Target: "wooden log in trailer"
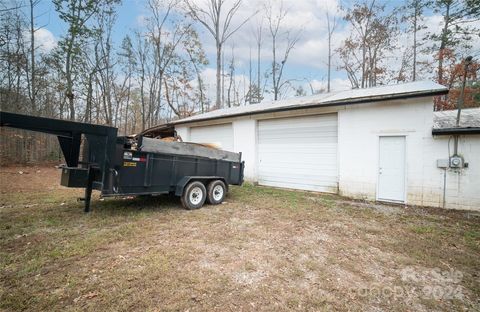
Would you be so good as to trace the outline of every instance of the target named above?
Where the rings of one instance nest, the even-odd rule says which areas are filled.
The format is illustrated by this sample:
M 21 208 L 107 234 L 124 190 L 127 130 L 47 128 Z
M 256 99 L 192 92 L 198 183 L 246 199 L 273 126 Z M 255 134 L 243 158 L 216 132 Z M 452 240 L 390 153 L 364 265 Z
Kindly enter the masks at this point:
M 228 193 L 228 185 L 242 185 L 243 179 L 244 163 L 241 159 L 241 153 L 236 153 L 214 149 L 191 143 L 177 142 L 167 142 L 141 136 L 133 137 L 117 136 L 117 128 L 106 126 L 3 112 L 0 112 L 0 126 L 10 127 L 52 134 L 57 136 L 66 164 L 61 166 L 61 185 L 68 187 L 85 188 L 85 212 L 89 212 L 92 190 L 99 190 L 104 197 L 115 196 L 156 195 L 170 193 L 180 197 L 184 208 L 195 209 L 202 207 L 206 200 L 209 204 L 220 204 Z

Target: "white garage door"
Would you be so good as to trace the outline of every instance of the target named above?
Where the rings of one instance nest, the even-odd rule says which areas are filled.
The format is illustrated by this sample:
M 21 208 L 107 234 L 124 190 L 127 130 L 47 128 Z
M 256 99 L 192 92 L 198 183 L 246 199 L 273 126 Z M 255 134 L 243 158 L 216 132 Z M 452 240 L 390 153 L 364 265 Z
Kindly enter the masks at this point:
M 263 185 L 334 193 L 338 192 L 337 153 L 337 114 L 332 114 L 314 116 L 287 118 L 259 121 L 258 128 L 258 154 L 259 184 Z
M 222 149 L 229 151 L 233 151 L 233 132 L 232 123 L 216 125 L 211 126 L 199 127 L 192 127 L 190 130 L 190 141 L 198 143 L 216 143 L 220 144 Z

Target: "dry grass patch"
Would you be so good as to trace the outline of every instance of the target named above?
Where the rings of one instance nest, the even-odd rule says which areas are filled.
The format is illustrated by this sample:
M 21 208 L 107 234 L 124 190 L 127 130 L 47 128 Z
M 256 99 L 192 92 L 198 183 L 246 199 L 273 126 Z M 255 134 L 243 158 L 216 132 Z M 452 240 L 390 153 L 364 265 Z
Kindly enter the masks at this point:
M 195 211 L 184 211 L 176 198 L 163 197 L 153 198 L 93 200 L 93 213 L 86 215 L 82 213 L 82 203 L 75 200 L 83 193 L 57 186 L 58 172 L 51 168 L 23 168 L 11 167 L 1 171 L 0 234 L 0 310 L 148 310 L 216 311 L 241 310 L 398 310 L 479 310 L 480 290 L 480 218 L 478 214 L 433 209 L 392 206 L 352 201 L 337 196 L 250 186 L 233 187 L 224 205 L 206 207 Z

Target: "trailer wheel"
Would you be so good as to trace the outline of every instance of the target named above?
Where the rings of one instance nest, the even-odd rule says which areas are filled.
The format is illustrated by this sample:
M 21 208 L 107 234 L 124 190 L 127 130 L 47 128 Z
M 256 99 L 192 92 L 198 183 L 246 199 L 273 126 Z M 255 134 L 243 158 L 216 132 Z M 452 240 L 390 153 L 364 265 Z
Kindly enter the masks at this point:
M 187 185 L 182 196 L 181 195 L 181 200 L 183 207 L 189 210 L 198 209 L 202 207 L 206 199 L 207 195 L 206 189 L 202 182 L 197 181 L 193 181 Z
M 211 182 L 210 182 L 208 186 L 208 202 L 213 205 L 216 205 L 222 203 L 225 197 L 227 192 L 226 187 L 224 182 L 220 180 L 215 180 Z

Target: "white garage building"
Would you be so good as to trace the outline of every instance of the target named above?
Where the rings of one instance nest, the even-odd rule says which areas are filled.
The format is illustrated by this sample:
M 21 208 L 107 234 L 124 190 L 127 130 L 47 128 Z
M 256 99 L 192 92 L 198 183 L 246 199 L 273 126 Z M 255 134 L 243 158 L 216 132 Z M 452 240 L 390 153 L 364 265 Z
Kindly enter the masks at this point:
M 433 113 L 433 96 L 448 93 L 447 88 L 432 82 L 414 82 L 405 84 L 323 94 L 218 110 L 175 121 L 159 127 L 173 126 L 184 141 L 220 143 L 223 149 L 240 152 L 245 163 L 245 180 L 262 185 L 334 193 L 356 198 L 457 209 L 480 210 L 480 109 L 463 110 L 461 127 L 455 128 L 456 112 Z M 458 150 L 467 165 L 459 169 L 445 168 L 445 161 L 453 154 L 453 135 L 460 135 Z

